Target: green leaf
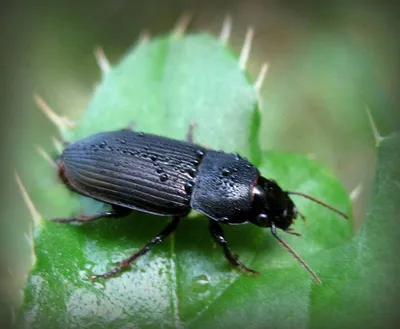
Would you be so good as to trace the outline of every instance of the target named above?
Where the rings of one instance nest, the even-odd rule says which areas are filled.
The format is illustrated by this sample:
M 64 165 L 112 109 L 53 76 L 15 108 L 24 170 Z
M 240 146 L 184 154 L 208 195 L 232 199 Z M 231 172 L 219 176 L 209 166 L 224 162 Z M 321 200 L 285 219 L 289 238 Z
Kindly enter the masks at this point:
M 43 220 L 35 227 L 34 236 L 36 262 L 28 279 L 24 294 L 24 301 L 20 314 L 20 324 L 30 328 L 60 328 L 71 327 L 102 328 L 117 327 L 126 328 L 193 327 L 260 327 L 267 323 L 276 327 L 307 327 L 309 323 L 310 295 L 316 285 L 308 274 L 287 251 L 280 247 L 267 230 L 250 225 L 225 228 L 228 241 L 244 263 L 262 273 L 256 279 L 230 267 L 219 248 L 214 246 L 210 237 L 206 218 L 196 213 L 181 224 L 176 233 L 164 244 L 153 248 L 151 252 L 118 277 L 94 282 L 89 279 L 90 274 L 106 272 L 117 262 L 131 254 L 158 233 L 165 225 L 165 218 L 141 214 L 136 212 L 126 218 L 103 220 L 85 225 L 67 225 Z M 207 35 L 192 35 L 179 39 L 168 37 L 159 38 L 147 44 L 138 44 L 118 65 L 105 75 L 75 130 L 65 134 L 72 141 L 99 131 L 119 129 L 135 121 L 135 129 L 180 139 L 184 138 L 190 121 L 196 121 L 195 139 L 198 143 L 215 148 L 238 152 L 250 158 L 260 169 L 264 176 L 276 179 L 284 189 L 301 191 L 322 199 L 349 213 L 348 198 L 338 182 L 316 163 L 296 155 L 271 152 L 260 153 L 256 137 L 259 122 L 256 96 L 253 86 L 239 69 L 237 58 L 218 42 Z M 300 238 L 280 232 L 281 236 L 294 247 L 324 280 L 335 273 L 334 267 L 328 273 L 322 272 L 321 256 L 348 241 L 352 237 L 351 223 L 307 200 L 296 197 L 295 201 L 299 209 L 308 219 L 307 224 L 297 220 L 296 229 L 305 236 Z M 92 213 L 103 209 L 104 205 L 69 192 L 57 179 L 56 172 L 49 176 L 49 167 L 37 168 L 37 184 L 29 189 L 35 202 L 46 218 L 73 215 L 82 210 Z
M 399 205 L 397 201 L 400 190 L 399 182 L 400 174 L 400 133 L 384 140 L 378 150 L 378 164 L 372 203 L 365 222 L 351 243 L 326 252 L 321 259 L 330 259 L 329 263 L 321 264 L 323 273 L 327 276 L 327 289 L 320 287 L 314 287 L 311 293 L 311 327 L 320 328 L 322 323 L 327 328 L 374 328 L 391 327 L 398 316 L 398 307 L 400 288 L 398 277 L 400 270 L 400 264 L 398 260 L 398 223 Z
M 254 131 L 253 124 L 257 117 L 257 104 L 256 95 L 252 85 L 240 70 L 236 57 L 209 35 L 194 35 L 179 39 L 169 37 L 157 38 L 150 43 L 142 43 L 127 54 L 120 64 L 107 74 L 95 93 L 92 101 L 71 138 L 78 139 L 100 131 L 118 129 L 127 126 L 131 121 L 135 121 L 135 130 L 144 131 L 178 139 L 184 139 L 190 122 L 195 121 L 198 125 L 195 133 L 197 142 L 218 149 L 229 151 L 239 151 L 250 157 L 251 136 L 249 132 Z

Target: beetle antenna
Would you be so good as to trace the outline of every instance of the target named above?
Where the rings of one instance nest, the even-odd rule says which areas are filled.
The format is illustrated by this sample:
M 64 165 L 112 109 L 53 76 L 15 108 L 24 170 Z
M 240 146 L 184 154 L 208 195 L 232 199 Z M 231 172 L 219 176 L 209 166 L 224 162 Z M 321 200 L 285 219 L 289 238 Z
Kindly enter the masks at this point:
M 288 195 L 289 194 L 301 196 L 308 199 L 325 207 L 335 212 L 340 215 L 346 219 L 348 219 L 348 217 L 345 213 L 334 207 L 328 204 L 309 195 L 299 192 L 290 191 L 286 191 Z M 300 213 L 299 214 L 301 217 Z
M 312 276 L 318 284 L 321 284 L 322 282 L 320 278 L 317 275 L 311 268 L 295 251 L 283 240 L 277 235 L 276 231 L 276 227 L 274 223 L 272 223 L 271 228 L 271 232 L 274 237 L 278 240 L 280 244 L 284 247 L 299 261 Z

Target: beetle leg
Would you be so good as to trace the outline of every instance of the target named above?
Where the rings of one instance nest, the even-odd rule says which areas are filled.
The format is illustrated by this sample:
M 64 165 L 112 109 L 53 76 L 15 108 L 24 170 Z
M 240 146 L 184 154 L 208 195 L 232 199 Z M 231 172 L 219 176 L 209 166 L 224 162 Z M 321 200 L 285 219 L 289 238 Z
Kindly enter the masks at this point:
M 135 121 L 131 120 L 133 121 L 130 121 L 128 125 L 122 129 L 120 130 L 124 130 L 133 131 L 136 124 Z
M 285 231 L 285 232 L 293 235 L 301 237 L 303 235 L 297 232 L 295 232 L 293 228 L 289 228 L 283 231 Z
M 240 262 L 238 260 L 238 256 L 234 253 L 232 251 L 229 247 L 224 235 L 224 233 L 222 229 L 219 224 L 215 221 L 214 220 L 210 220 L 210 226 L 209 226 L 212 236 L 217 243 L 223 248 L 224 254 L 226 258 L 233 266 L 238 267 L 246 272 L 250 273 L 254 275 L 258 275 L 260 273 L 259 272 L 248 268 Z
M 121 217 L 125 216 L 131 212 L 131 210 L 125 208 L 113 206 L 113 208 L 111 211 L 107 211 L 91 215 L 82 215 L 74 217 L 66 218 L 54 218 L 50 219 L 51 221 L 67 223 L 75 222 L 76 223 L 85 223 L 93 221 L 102 218 Z
M 173 217 L 172 221 L 154 238 L 128 258 L 123 260 L 115 267 L 111 270 L 103 274 L 93 275 L 90 277 L 91 279 L 104 278 L 106 279 L 115 275 L 122 271 L 128 267 L 140 257 L 144 255 L 149 252 L 152 246 L 162 243 L 169 235 L 175 231 L 178 225 L 181 218 L 179 217 Z
M 193 143 L 193 139 L 194 129 L 196 127 L 197 123 L 193 121 L 189 123 L 188 132 L 187 130 L 186 138 L 187 142 L 192 143 Z

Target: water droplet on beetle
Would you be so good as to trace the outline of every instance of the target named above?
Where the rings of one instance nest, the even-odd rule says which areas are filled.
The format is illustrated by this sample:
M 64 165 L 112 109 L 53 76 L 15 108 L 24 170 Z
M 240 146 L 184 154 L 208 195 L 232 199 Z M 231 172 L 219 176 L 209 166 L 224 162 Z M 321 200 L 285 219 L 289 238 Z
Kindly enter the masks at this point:
M 230 174 L 230 170 L 226 168 L 222 169 L 222 175 L 224 176 L 228 176 Z
M 167 174 L 163 174 L 159 176 L 159 179 L 163 182 L 167 181 L 168 179 L 168 175 Z
M 186 168 L 188 169 L 186 170 L 188 174 L 192 177 L 196 177 L 195 176 L 197 172 L 196 168 L 192 167 L 188 167 L 190 168 Z
M 151 155 L 150 158 L 152 161 L 156 161 L 157 160 L 157 156 L 155 155 Z
M 234 156 L 235 156 L 235 160 L 240 160 L 241 158 L 241 156 L 239 154 L 235 153 Z
M 200 150 L 196 150 L 196 155 L 200 157 L 204 156 L 204 152 L 203 151 L 199 149 Z
M 192 287 L 193 291 L 202 294 L 208 292 L 208 291 L 210 287 L 210 281 L 209 277 L 203 274 L 204 275 L 200 275 L 193 278 Z
M 140 132 L 137 134 L 141 137 L 144 137 L 146 135 L 142 132 Z
M 100 144 L 100 147 L 103 148 L 108 144 L 104 141 L 103 140 Z
M 160 167 L 156 169 L 157 174 L 158 173 L 162 173 L 164 171 L 163 168 Z
M 184 186 L 185 190 L 188 194 L 191 194 L 193 190 L 194 184 L 192 181 L 187 181 Z
M 126 144 L 126 141 L 124 140 L 120 140 L 121 144 Z

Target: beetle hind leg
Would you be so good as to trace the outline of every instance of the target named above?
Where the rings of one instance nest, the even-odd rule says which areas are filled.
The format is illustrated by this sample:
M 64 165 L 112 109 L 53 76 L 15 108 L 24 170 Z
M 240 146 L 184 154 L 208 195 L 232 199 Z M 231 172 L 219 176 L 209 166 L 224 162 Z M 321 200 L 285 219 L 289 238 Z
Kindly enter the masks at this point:
M 173 217 L 172 221 L 154 238 L 141 248 L 129 257 L 123 260 L 115 267 L 111 270 L 105 273 L 96 275 L 92 275 L 90 278 L 93 280 L 98 278 L 102 278 L 106 279 L 114 276 L 130 266 L 130 264 L 136 261 L 140 257 L 144 255 L 150 251 L 152 246 L 162 243 L 168 236 L 176 230 L 178 225 L 181 218 L 179 217 Z
M 129 122 L 125 127 L 120 130 L 124 131 L 126 130 L 129 131 L 134 131 L 136 124 L 137 123 L 133 120 Z
M 254 275 L 258 275 L 260 273 L 247 267 L 239 261 L 238 260 L 238 255 L 233 252 L 229 247 L 224 235 L 224 233 L 222 229 L 219 224 L 215 221 L 214 220 L 210 220 L 210 226 L 209 226 L 211 234 L 214 240 L 223 248 L 224 254 L 226 258 L 233 266 L 237 267 L 246 272 Z
M 91 215 L 82 215 L 74 217 L 64 218 L 53 218 L 49 220 L 52 221 L 66 223 L 85 223 L 97 220 L 101 218 L 113 218 L 122 217 L 128 215 L 131 211 L 130 209 L 119 207 L 114 205 L 112 210 L 99 213 Z
M 186 141 L 189 143 L 193 143 L 194 137 L 193 139 L 194 131 L 194 130 L 197 124 L 195 121 L 191 121 L 189 124 L 188 130 L 186 134 Z

